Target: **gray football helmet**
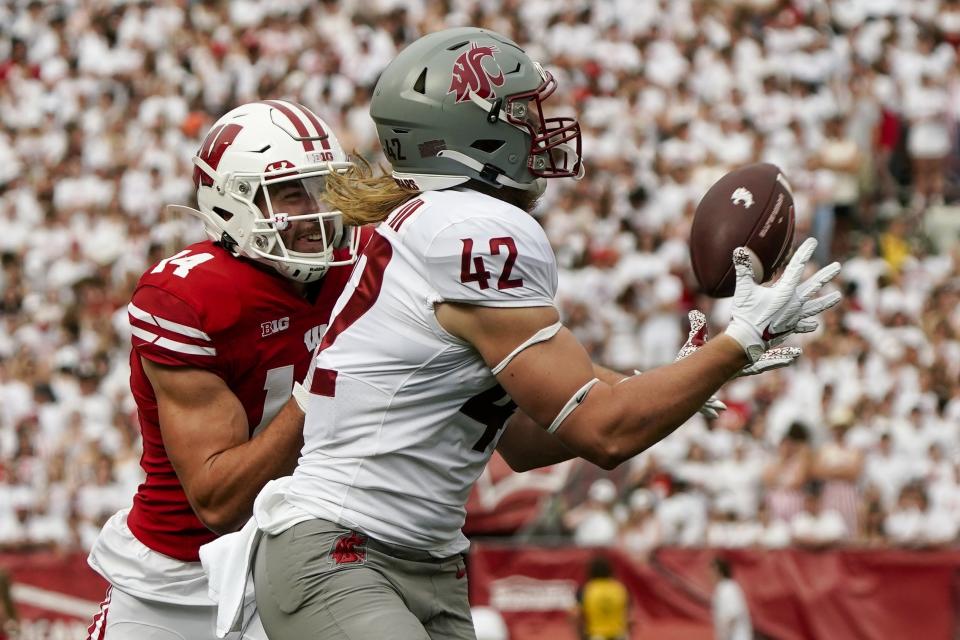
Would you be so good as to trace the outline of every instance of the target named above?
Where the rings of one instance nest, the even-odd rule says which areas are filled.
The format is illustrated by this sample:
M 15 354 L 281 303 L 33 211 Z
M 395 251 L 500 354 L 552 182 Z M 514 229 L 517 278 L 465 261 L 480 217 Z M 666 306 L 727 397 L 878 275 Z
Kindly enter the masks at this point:
M 556 90 L 556 80 L 541 65 L 531 60 L 517 44 L 497 33 L 484 29 L 470 27 L 449 29 L 427 35 L 408 46 L 382 71 L 369 107 L 385 154 L 392 165 L 394 179 L 403 186 L 422 191 L 448 188 L 473 179 L 494 186 L 543 191 L 545 178 L 568 177 L 579 179 L 583 174 L 580 125 L 574 117 L 545 117 L 542 104 Z

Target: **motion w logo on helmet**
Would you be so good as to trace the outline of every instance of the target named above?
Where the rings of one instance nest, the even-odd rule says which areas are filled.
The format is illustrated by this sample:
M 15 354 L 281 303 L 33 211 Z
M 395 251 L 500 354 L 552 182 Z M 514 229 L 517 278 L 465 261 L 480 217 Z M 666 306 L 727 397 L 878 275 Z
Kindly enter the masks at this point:
M 207 164 L 210 169 L 216 171 L 227 148 L 233 143 L 243 127 L 238 124 L 220 125 L 211 130 L 205 138 L 197 154 L 197 158 Z M 199 165 L 194 168 L 193 180 L 196 187 L 205 186 L 213 186 L 213 177 L 207 174 Z
M 504 83 L 504 75 L 493 55 L 501 50 L 494 45 L 482 46 L 474 42 L 470 42 L 470 49 L 459 56 L 454 63 L 451 82 L 448 93 L 456 93 L 456 103 L 467 101 L 471 90 L 482 98 L 487 99 L 497 97 L 492 85 L 501 87 Z M 482 65 L 485 57 L 490 57 L 493 61 L 497 74 L 493 75 Z

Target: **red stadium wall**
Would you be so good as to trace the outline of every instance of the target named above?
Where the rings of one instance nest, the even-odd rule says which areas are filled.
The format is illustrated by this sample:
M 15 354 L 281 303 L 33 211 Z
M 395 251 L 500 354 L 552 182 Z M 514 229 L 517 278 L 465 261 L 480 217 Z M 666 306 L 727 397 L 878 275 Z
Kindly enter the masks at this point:
M 812 552 L 793 550 L 762 552 L 751 551 L 724 551 L 747 595 L 756 630 L 777 640 L 834 639 L 880 640 L 912 638 L 935 640 L 954 638 L 958 626 L 957 583 L 960 567 L 960 551 L 922 552 L 891 550 Z M 476 543 L 472 550 L 469 569 L 472 601 L 479 606 L 491 604 L 502 610 L 514 640 L 576 640 L 568 615 L 592 551 L 583 549 L 500 546 Z M 653 562 L 640 564 L 618 550 L 604 551 L 613 562 L 617 575 L 629 587 L 634 603 L 634 640 L 706 640 L 712 638 L 709 599 L 712 586 L 708 564 L 717 551 L 668 549 L 660 551 Z M 82 637 L 105 591 L 105 583 L 86 566 L 84 555 L 0 554 L 0 565 L 13 576 L 14 596 L 24 627 L 22 640 L 54 640 Z
M 617 576 L 627 585 L 633 600 L 633 639 L 694 640 L 713 638 L 709 601 L 712 588 L 710 560 L 719 552 L 729 559 L 748 599 L 755 630 L 767 637 L 783 640 L 888 640 L 912 638 L 946 640 L 957 637 L 958 613 L 956 604 L 960 551 L 918 552 L 899 550 L 849 550 L 825 552 L 790 550 L 760 552 L 751 550 L 728 551 L 664 549 L 649 564 L 638 563 L 617 549 L 604 552 L 613 562 Z M 594 551 L 568 548 L 552 549 L 474 545 L 469 566 L 472 602 L 477 605 L 494 605 L 502 610 L 513 640 L 542 639 L 576 640 L 568 615 L 578 585 L 584 581 L 586 564 Z
M 87 627 L 105 594 L 107 583 L 87 566 L 85 554 L 71 554 L 67 555 L 46 552 L 42 553 L 0 553 L 0 567 L 11 575 L 13 597 L 21 622 L 20 640 L 75 640 L 85 638 Z

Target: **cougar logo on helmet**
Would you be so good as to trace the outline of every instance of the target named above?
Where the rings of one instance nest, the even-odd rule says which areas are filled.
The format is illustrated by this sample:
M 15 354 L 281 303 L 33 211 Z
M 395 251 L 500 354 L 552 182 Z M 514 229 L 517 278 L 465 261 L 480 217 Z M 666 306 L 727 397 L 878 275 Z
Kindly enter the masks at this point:
M 471 41 L 469 49 L 456 58 L 454 63 L 451 82 L 448 93 L 456 93 L 456 102 L 460 103 L 469 99 L 469 94 L 471 90 L 484 99 L 495 98 L 496 94 L 491 84 L 498 87 L 504 85 L 504 75 L 496 61 L 494 54 L 500 51 L 495 45 L 483 46 Z M 490 74 L 482 63 L 485 57 L 491 57 L 497 70 L 497 75 Z

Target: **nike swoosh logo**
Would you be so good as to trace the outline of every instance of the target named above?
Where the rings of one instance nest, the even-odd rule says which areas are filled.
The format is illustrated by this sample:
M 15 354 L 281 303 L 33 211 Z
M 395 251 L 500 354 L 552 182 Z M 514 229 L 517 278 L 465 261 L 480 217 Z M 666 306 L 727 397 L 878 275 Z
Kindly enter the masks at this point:
M 582 390 L 575 398 L 575 402 L 579 405 L 585 398 L 587 394 L 588 390 Z
M 765 341 L 769 341 L 788 334 L 791 332 L 787 331 L 776 333 L 770 332 L 769 326 L 764 328 L 762 335 L 762 339 Z

